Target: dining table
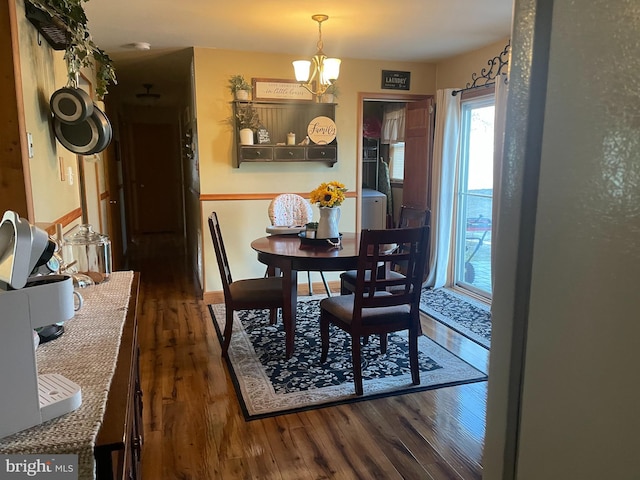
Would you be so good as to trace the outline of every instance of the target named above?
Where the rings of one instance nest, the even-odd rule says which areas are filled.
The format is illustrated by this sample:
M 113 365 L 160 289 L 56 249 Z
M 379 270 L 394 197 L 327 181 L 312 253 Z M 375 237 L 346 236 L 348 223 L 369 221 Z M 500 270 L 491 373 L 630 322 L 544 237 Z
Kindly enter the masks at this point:
M 307 239 L 297 234 L 279 235 L 271 235 L 255 239 L 251 244 L 252 249 L 256 251 L 258 260 L 267 266 L 268 275 L 283 275 L 283 304 L 282 315 L 285 332 L 285 350 L 287 360 L 293 355 L 296 323 L 296 316 L 298 292 L 297 271 L 314 271 L 321 272 L 353 270 L 357 267 L 359 240 L 359 235 L 355 233 L 342 233 L 339 242 L 334 242 L 328 239 Z

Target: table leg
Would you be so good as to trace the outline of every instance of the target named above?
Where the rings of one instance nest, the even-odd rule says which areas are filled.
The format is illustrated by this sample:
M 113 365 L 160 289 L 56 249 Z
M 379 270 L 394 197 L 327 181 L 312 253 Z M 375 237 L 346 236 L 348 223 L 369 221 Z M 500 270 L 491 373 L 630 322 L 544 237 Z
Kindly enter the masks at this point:
M 284 297 L 283 314 L 283 320 L 285 331 L 285 339 L 286 357 L 288 360 L 292 356 L 294 348 L 294 342 L 296 319 L 297 293 L 297 270 L 285 270 L 283 273 L 283 293 Z

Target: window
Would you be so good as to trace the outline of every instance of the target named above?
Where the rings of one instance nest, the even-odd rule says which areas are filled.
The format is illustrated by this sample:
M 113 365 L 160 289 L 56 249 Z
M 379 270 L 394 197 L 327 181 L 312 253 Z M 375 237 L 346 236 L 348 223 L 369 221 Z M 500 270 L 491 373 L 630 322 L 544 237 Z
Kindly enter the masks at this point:
M 403 181 L 404 177 L 404 142 L 400 142 L 389 145 L 390 169 L 390 177 L 392 181 Z
M 406 115 L 406 103 L 392 103 L 384 105 L 383 114 L 383 119 L 381 131 L 381 144 L 388 144 L 389 166 L 389 175 L 391 180 L 397 182 L 402 182 L 404 178 L 404 142 Z
M 494 116 L 495 104 L 494 95 L 467 99 L 462 98 L 462 114 L 461 145 L 456 194 L 455 259 L 454 257 L 455 284 L 485 296 L 491 296 L 491 235 L 492 217 Z

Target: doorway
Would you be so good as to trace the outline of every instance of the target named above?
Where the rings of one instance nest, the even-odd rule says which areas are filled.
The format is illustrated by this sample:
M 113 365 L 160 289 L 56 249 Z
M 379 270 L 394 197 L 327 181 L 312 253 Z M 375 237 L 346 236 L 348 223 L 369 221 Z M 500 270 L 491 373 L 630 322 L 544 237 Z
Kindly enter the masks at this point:
M 361 160 L 358 165 L 357 178 L 360 199 L 357 209 L 357 229 L 370 228 L 369 223 L 372 215 L 377 216 L 377 210 L 370 205 L 376 202 L 370 197 L 379 197 L 378 192 L 385 196 L 385 219 L 382 227 L 392 227 L 397 224 L 400 208 L 403 204 L 422 209 L 430 209 L 431 165 L 435 111 L 433 106 L 434 97 L 429 95 L 392 94 L 382 93 L 359 93 L 359 119 L 358 154 Z M 403 141 L 391 141 L 387 138 L 382 138 L 385 110 L 392 113 L 404 109 L 404 126 L 401 137 Z
M 178 145 L 178 132 L 173 124 L 133 123 L 131 127 L 131 149 L 133 157 L 132 168 L 133 234 L 166 233 L 176 234 L 183 232 L 182 181 L 181 160 Z

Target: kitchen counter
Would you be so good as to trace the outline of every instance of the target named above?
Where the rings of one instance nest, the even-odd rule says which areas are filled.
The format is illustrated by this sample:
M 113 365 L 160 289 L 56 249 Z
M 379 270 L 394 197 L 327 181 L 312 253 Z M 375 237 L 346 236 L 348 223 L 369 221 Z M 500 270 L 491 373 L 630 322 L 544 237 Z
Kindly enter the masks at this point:
M 129 435 L 126 425 L 131 416 L 128 407 L 121 413 L 123 402 L 135 409 L 135 402 L 128 402 L 129 396 L 140 393 L 136 374 L 136 385 L 130 385 L 132 368 L 137 368 L 136 316 L 139 275 L 129 271 L 113 272 L 107 282 L 79 290 L 84 298 L 84 304 L 71 320 L 65 322 L 65 332 L 61 337 L 38 347 L 36 355 L 39 374 L 57 373 L 80 385 L 82 392 L 82 405 L 76 410 L 42 424 L 0 439 L 0 454 L 78 454 L 79 479 L 102 478 L 98 473 L 103 467 L 100 452 L 103 447 L 111 451 L 123 448 Z M 123 387 L 135 390 L 112 394 L 114 387 Z

